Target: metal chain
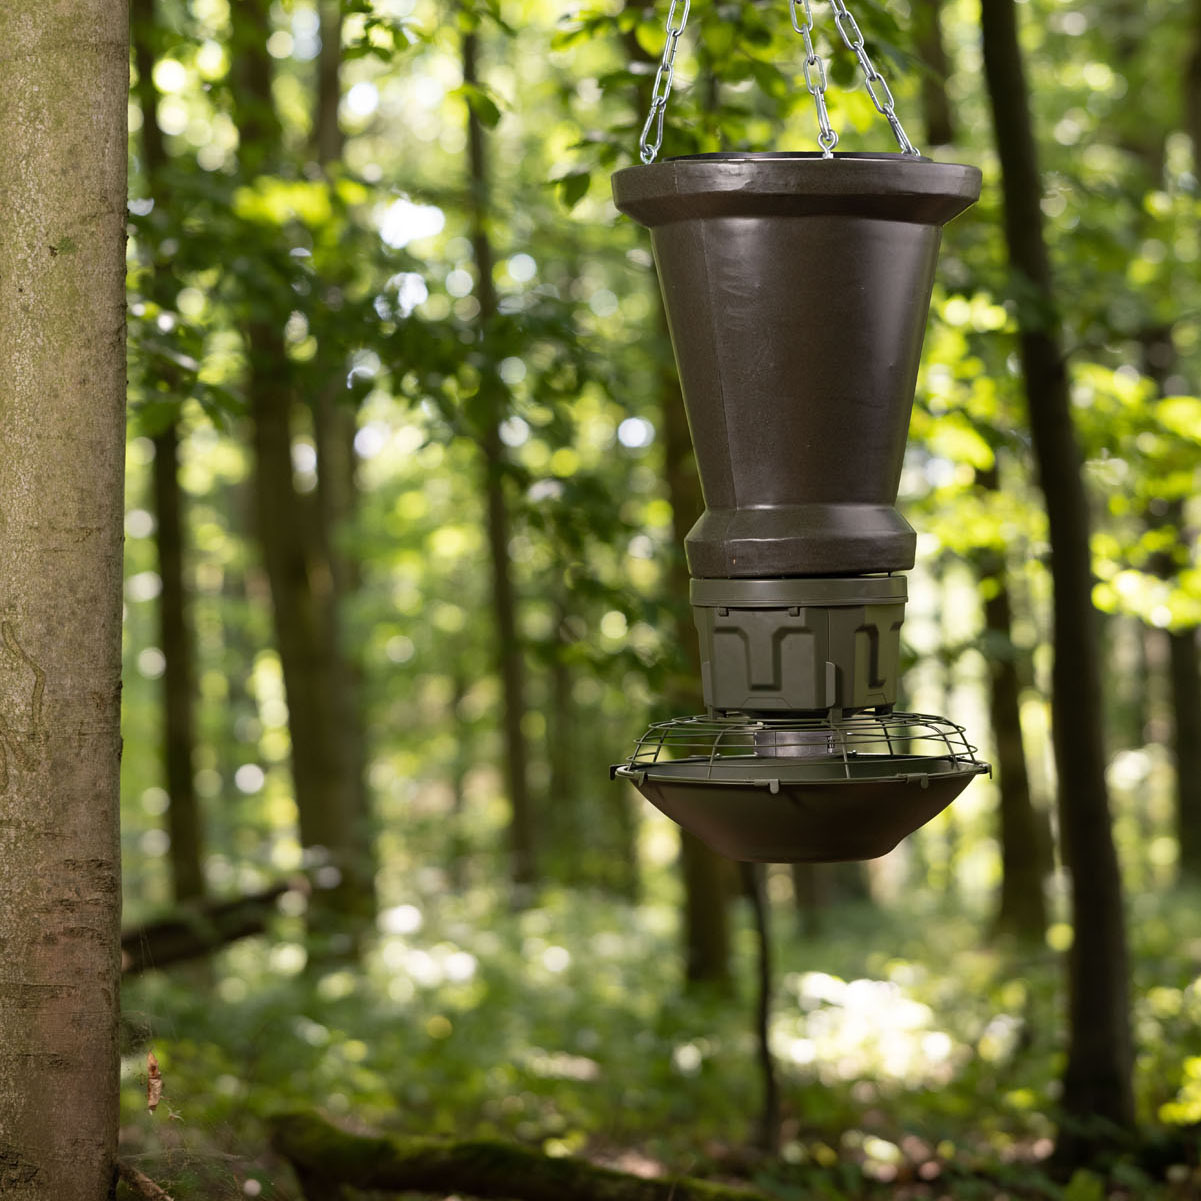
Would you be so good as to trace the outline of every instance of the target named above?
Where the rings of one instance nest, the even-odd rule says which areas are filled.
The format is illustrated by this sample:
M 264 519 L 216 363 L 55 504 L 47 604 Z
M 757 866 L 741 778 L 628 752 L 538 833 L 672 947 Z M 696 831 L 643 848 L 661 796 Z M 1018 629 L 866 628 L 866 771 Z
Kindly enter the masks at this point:
M 792 24 L 795 31 L 803 37 L 806 54 L 804 65 L 804 76 L 807 89 L 814 99 L 819 127 L 818 143 L 823 152 L 823 157 L 830 158 L 838 142 L 838 135 L 830 124 L 825 96 L 827 85 L 827 80 L 824 62 L 815 50 L 812 38 L 813 22 L 810 0 L 789 0 Z M 803 8 L 804 18 L 803 23 L 798 20 L 798 7 Z
M 680 38 L 687 24 L 691 0 L 682 0 L 682 12 L 677 25 L 674 18 L 681 0 L 671 0 L 666 21 L 666 42 L 653 85 L 650 109 L 640 137 L 640 155 L 642 163 L 648 165 L 655 160 L 662 143 L 666 105 L 671 92 L 674 72 L 674 62 Z
M 640 157 L 643 164 L 653 163 L 662 145 L 666 107 L 672 88 L 678 44 L 687 24 L 691 0 L 671 0 L 666 20 L 666 41 L 653 84 L 650 108 L 640 136 Z M 895 101 L 887 82 L 869 57 L 859 25 L 843 0 L 830 0 L 838 30 L 844 43 L 854 54 L 864 74 L 867 91 L 877 111 L 886 119 L 903 154 L 918 157 L 920 153 L 911 142 L 895 112 Z M 810 0 L 789 0 L 792 27 L 803 38 L 805 50 L 804 75 L 806 86 L 815 103 L 819 127 L 818 143 L 825 158 L 831 158 L 839 139 L 830 122 L 826 101 L 827 79 L 824 61 L 816 52 L 812 36 L 814 25 Z M 677 9 L 682 9 L 676 23 Z
M 886 81 L 874 65 L 866 49 L 861 31 L 854 17 L 848 9 L 844 0 L 830 0 L 835 16 L 835 22 L 845 44 L 855 55 L 864 73 L 866 87 L 876 109 L 888 122 L 902 152 L 909 156 L 919 156 L 919 152 L 910 141 L 894 110 L 894 99 Z

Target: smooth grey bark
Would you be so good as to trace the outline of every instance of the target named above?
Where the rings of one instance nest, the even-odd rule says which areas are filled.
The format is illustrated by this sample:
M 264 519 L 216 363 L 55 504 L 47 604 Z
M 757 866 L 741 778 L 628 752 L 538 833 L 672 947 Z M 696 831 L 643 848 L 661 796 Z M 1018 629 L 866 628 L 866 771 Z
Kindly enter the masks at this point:
M 114 1182 L 117 1127 L 120 880 L 118 827 L 125 362 L 124 268 L 127 164 L 128 18 L 125 0 L 28 0 L 0 5 L 0 467 L 0 1193 L 8 1201 L 106 1201 Z
M 1025 297 L 1019 309 L 1019 350 L 1025 383 L 1033 448 L 1048 516 L 1053 587 L 1054 661 L 1052 673 L 1052 723 L 1063 856 L 1070 873 L 1074 939 L 1068 955 L 1068 1040 L 1057 1156 L 1062 1164 L 1081 1163 L 1134 1124 L 1128 957 L 1120 873 L 1112 833 L 1103 741 L 1103 689 L 1098 650 L 1098 616 L 1091 600 L 1090 517 L 1068 393 L 1068 380 L 1040 205 L 1042 190 L 1013 0 L 982 0 L 983 62 L 1001 168 L 1005 233 L 1011 267 Z

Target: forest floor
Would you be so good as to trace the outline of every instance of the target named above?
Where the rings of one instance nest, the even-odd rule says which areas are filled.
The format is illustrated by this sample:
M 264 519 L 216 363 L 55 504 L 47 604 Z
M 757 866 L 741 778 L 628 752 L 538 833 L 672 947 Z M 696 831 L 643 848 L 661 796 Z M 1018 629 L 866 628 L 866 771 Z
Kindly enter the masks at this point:
M 1147 892 L 1132 900 L 1138 1104 L 1150 1150 L 1056 1183 L 1049 1172 L 1063 1044 L 1061 955 L 1049 946 L 1028 950 L 986 943 L 987 918 L 925 893 L 906 906 L 832 908 L 817 935 L 802 939 L 790 911 L 776 907 L 776 982 L 772 1036 L 782 1093 L 781 1154 L 769 1158 L 748 1149 L 761 1096 L 752 1023 L 753 936 L 741 913 L 735 952 L 741 984 L 729 996 L 685 994 L 680 983 L 675 908 L 660 900 L 637 905 L 591 893 L 548 891 L 536 907 L 513 913 L 498 893 L 481 887 L 454 894 L 432 887 L 383 913 L 381 934 L 361 966 L 306 971 L 301 918 L 282 916 L 274 936 L 233 945 L 210 963 L 145 974 L 126 984 L 121 1154 L 181 1201 L 247 1198 L 294 1201 L 300 1196 L 289 1168 L 270 1151 L 264 1119 L 277 1112 L 313 1107 L 354 1131 L 504 1138 L 553 1156 L 576 1155 L 639 1175 L 684 1174 L 749 1183 L 781 1201 L 891 1198 L 965 1201 L 1201 1199 L 1201 1177 L 1187 1131 L 1201 1120 L 1201 928 L 1195 896 Z M 162 1065 L 164 1096 L 153 1115 L 146 1108 L 147 1053 Z M 1060 925 L 1050 935 L 1059 946 L 1071 933 Z

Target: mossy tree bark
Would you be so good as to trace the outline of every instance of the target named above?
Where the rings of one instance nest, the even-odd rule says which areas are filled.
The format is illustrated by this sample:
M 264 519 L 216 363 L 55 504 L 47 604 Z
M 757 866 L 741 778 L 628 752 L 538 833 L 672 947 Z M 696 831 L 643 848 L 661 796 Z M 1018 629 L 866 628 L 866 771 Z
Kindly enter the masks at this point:
M 504 416 L 504 387 L 491 356 L 484 355 L 479 390 L 481 425 L 479 433 L 496 640 L 496 665 L 502 692 L 503 773 L 510 806 L 509 839 L 511 879 L 520 894 L 536 883 L 538 877 L 533 806 L 528 767 L 528 749 L 522 723 L 526 712 L 526 661 L 518 617 L 518 601 L 509 552 L 511 518 L 506 491 L 506 453 L 499 429 Z M 477 273 L 476 298 L 479 304 L 479 328 L 483 339 L 499 310 L 493 278 L 495 256 L 489 233 L 490 184 L 485 129 L 475 109 L 468 105 L 468 130 L 470 239 Z M 478 32 L 470 30 L 464 34 L 462 46 L 463 80 L 470 87 L 480 86 Z
M 289 716 L 292 772 L 302 845 L 313 861 L 316 888 L 310 900 L 309 926 L 317 956 L 353 955 L 375 912 L 366 841 L 348 763 L 348 745 L 339 734 L 336 678 L 337 639 L 330 603 L 331 576 L 320 564 L 311 522 L 303 519 L 310 500 L 296 489 L 292 463 L 293 411 L 297 394 L 283 333 L 290 301 L 277 301 L 267 287 L 246 299 L 245 326 L 247 358 L 246 390 L 251 416 L 255 465 L 253 488 L 259 538 L 270 594 Z M 280 160 L 282 131 L 272 98 L 272 65 L 265 45 L 271 29 L 267 0 L 244 0 L 233 7 L 234 99 L 241 171 L 250 177 Z
M 0 863 L 0 1194 L 8 1201 L 106 1201 L 114 1182 L 119 1061 L 117 1040 L 120 895 L 118 809 L 125 366 L 124 344 L 128 57 L 128 16 L 125 0 L 13 0 L 0 6 L 0 380 Z
M 195 733 L 194 704 L 194 651 L 184 574 L 185 550 L 184 496 L 179 479 L 179 417 L 153 436 L 154 454 L 152 488 L 161 589 L 159 601 L 160 646 L 165 662 L 162 684 L 163 722 L 163 764 L 169 804 L 167 813 L 172 889 L 177 902 L 204 896 L 202 820 L 194 783 Z M 143 171 L 157 211 L 165 211 L 170 202 L 163 172 L 168 160 L 163 136 L 157 122 L 158 94 L 152 79 L 156 56 L 156 0 L 132 0 L 131 18 L 137 79 L 136 93 L 142 116 L 141 132 Z M 170 268 L 156 261 L 152 270 L 153 298 L 170 311 L 175 301 Z M 158 381 L 166 400 L 182 405 L 177 379 L 170 375 Z
M 1013 0 L 984 0 L 982 7 L 984 67 L 1002 176 L 1005 232 L 1011 266 L 1024 300 L 1019 309 L 1019 343 L 1035 458 L 1048 516 L 1053 586 L 1054 660 L 1052 679 L 1052 717 L 1061 835 L 1070 875 L 1074 938 L 1068 957 L 1069 1027 L 1058 1156 L 1065 1165 L 1086 1160 L 1118 1131 L 1133 1128 L 1132 1047 L 1129 1012 L 1129 968 L 1120 874 L 1112 833 L 1103 744 L 1102 682 L 1098 651 L 1098 618 L 1091 599 L 1090 519 L 1068 393 L 1068 381 L 1040 206 L 1042 191 Z

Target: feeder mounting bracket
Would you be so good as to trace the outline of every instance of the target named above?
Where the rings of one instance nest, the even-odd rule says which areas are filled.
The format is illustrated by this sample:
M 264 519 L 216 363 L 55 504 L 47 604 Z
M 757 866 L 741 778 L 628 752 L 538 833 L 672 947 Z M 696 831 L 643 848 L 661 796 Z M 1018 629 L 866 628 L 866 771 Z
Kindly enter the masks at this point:
M 680 39 L 687 25 L 692 0 L 670 0 L 665 26 L 666 41 L 654 80 L 649 111 L 641 132 L 639 143 L 641 162 L 648 165 L 654 162 L 662 145 L 666 109 L 673 85 L 675 60 Z M 901 151 L 905 156 L 918 157 L 920 152 L 914 146 L 895 111 L 895 100 L 887 82 L 870 57 L 859 25 L 844 0 L 830 0 L 837 28 L 844 44 L 855 56 L 863 72 L 866 88 L 876 110 L 887 121 Z M 793 29 L 803 38 L 805 53 L 803 65 L 805 86 L 814 99 L 819 129 L 817 141 L 824 158 L 831 158 L 839 138 L 830 121 L 826 102 L 827 80 L 824 62 L 814 46 L 811 0 L 788 0 Z

